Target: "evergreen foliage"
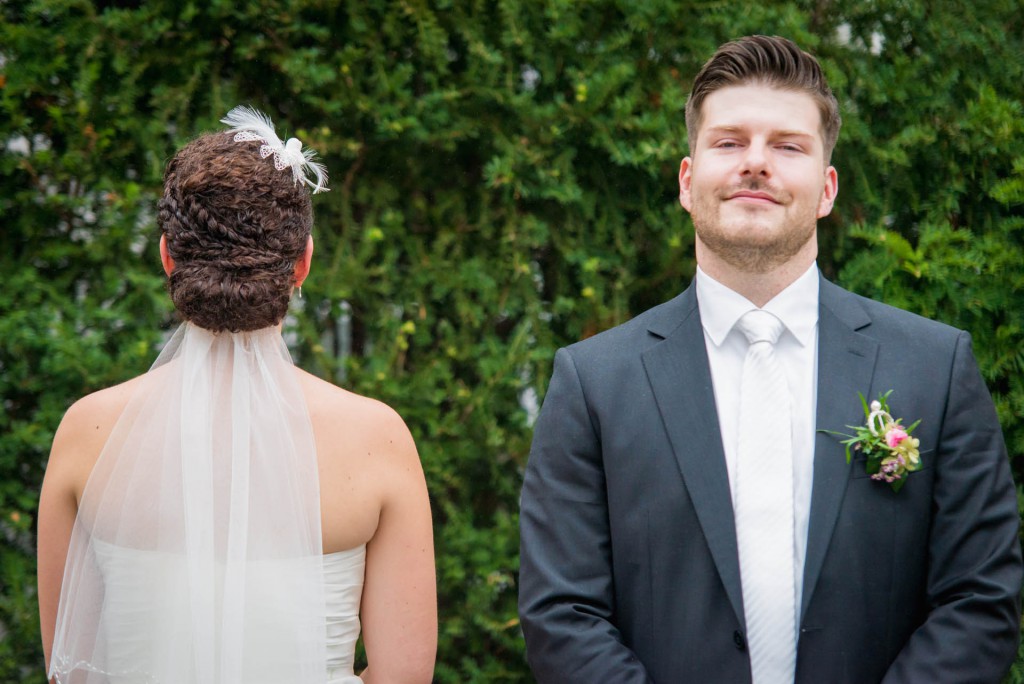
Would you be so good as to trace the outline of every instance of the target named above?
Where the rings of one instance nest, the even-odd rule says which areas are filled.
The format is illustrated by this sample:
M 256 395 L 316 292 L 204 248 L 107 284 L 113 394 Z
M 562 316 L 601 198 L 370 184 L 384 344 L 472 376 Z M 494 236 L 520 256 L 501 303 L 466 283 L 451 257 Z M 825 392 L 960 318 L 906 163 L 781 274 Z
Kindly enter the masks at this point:
M 834 215 L 821 223 L 823 271 L 856 291 L 968 330 L 997 403 L 1018 482 L 1024 472 L 1024 18 L 1017 0 L 869 0 L 755 3 L 587 0 L 370 0 L 342 3 L 313 0 L 94 2 L 86 0 L 1 0 L 0 5 L 0 622 L 0 681 L 43 682 L 34 582 L 34 521 L 38 490 L 54 428 L 74 399 L 146 370 L 174 317 L 163 288 L 153 215 L 164 165 L 174 150 L 242 102 L 264 110 L 289 134 L 320 151 L 332 175 L 332 192 L 316 198 L 314 269 L 290 320 L 298 363 L 353 390 L 389 402 L 407 419 L 421 451 L 434 506 L 441 628 L 436 682 L 529 682 L 516 613 L 518 491 L 529 447 L 532 409 L 544 394 L 555 348 L 626 320 L 683 289 L 694 272 L 692 226 L 676 201 L 678 162 L 687 153 L 683 107 L 692 76 L 720 42 L 749 33 L 785 34 L 821 58 L 843 107 L 844 127 L 834 157 L 841 189 Z M 1010 681 L 1024 681 L 1023 658 Z

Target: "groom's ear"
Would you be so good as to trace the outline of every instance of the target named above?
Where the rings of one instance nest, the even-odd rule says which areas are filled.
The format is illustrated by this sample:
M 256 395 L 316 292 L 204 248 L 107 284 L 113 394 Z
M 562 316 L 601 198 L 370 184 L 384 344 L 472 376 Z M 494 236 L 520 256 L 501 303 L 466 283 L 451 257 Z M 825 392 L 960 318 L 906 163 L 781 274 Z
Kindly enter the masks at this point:
M 824 185 L 817 212 L 817 218 L 822 218 L 828 215 L 831 211 L 838 193 L 838 175 L 836 170 L 832 165 L 826 168 L 824 175 Z
M 682 159 L 679 172 L 679 201 L 682 207 L 690 212 L 692 204 L 691 185 L 693 160 L 689 156 Z

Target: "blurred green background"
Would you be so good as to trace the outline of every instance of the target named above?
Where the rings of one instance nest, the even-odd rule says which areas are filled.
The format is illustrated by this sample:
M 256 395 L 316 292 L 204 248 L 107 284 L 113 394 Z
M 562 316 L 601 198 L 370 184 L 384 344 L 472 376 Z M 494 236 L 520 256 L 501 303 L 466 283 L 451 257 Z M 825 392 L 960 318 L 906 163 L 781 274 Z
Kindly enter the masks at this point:
M 163 289 L 154 216 L 163 167 L 175 149 L 200 132 L 223 128 L 216 122 L 235 104 L 251 104 L 269 113 L 283 137 L 295 135 L 319 151 L 331 172 L 332 192 L 316 197 L 315 267 L 289 320 L 289 338 L 301 366 L 395 407 L 409 423 L 422 455 L 434 507 L 441 625 L 436 682 L 530 682 L 516 612 L 518 495 L 537 403 L 543 398 L 554 349 L 624 321 L 685 288 L 694 272 L 692 226 L 676 201 L 678 162 L 687 153 L 683 108 L 693 75 L 721 42 L 750 33 L 784 34 L 820 57 L 843 107 L 844 127 L 834 156 L 841 187 L 835 212 L 821 224 L 821 269 L 852 290 L 969 330 L 999 411 L 1018 482 L 1024 479 L 1024 15 L 1018 0 L 867 0 L 786 2 L 555 0 L 168 1 L 0 0 L 0 682 L 44 682 L 34 581 L 35 508 L 53 430 L 73 399 L 146 370 L 174 317 Z M 1009 677 L 1024 682 L 1024 658 Z

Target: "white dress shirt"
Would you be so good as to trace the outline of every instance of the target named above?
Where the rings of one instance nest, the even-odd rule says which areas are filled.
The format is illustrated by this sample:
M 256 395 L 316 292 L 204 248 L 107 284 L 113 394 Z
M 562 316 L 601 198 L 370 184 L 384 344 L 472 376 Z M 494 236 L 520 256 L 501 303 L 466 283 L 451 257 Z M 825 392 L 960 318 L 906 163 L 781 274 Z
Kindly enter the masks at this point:
M 816 403 L 819 274 L 815 263 L 806 272 L 762 308 L 782 320 L 785 328 L 775 347 L 775 353 L 787 377 L 792 407 L 792 426 L 794 501 L 794 581 L 796 604 L 799 611 L 802 595 L 802 582 L 812 485 Z M 727 468 L 735 505 L 735 489 L 741 373 L 748 343 L 743 333 L 733 328 L 742 315 L 757 307 L 746 298 L 711 278 L 698 267 L 696 278 L 696 294 L 704 333 Z

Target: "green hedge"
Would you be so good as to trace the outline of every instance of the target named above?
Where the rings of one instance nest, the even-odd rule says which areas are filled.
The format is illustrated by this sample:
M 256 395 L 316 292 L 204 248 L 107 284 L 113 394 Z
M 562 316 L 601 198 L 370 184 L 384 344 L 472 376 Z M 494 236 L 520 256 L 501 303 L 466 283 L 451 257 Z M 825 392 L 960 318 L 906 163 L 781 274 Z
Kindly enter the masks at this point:
M 420 447 L 434 506 L 441 619 L 437 682 L 529 682 L 516 613 L 518 491 L 529 447 L 531 406 L 543 396 L 555 348 L 623 321 L 685 288 L 694 271 L 690 220 L 676 203 L 678 162 L 687 151 L 682 109 L 692 76 L 719 43 L 746 33 L 785 34 L 821 57 L 842 103 L 845 125 L 835 156 L 841 190 L 836 210 L 821 226 L 823 271 L 849 288 L 970 330 L 1000 413 L 1019 481 L 1024 473 L 1024 23 L 1018 1 L 874 0 L 754 3 L 587 0 L 207 1 L 89 2 L 82 0 L 0 1 L 0 574 L 0 681 L 43 682 L 34 586 L 34 519 L 38 489 L 54 428 L 74 398 L 145 370 L 174 318 L 161 284 L 153 213 L 163 166 L 175 149 L 240 103 L 254 104 L 322 154 L 332 174 L 332 193 L 317 197 L 314 270 L 294 311 L 295 353 L 303 367 L 393 405 L 407 419 Z

